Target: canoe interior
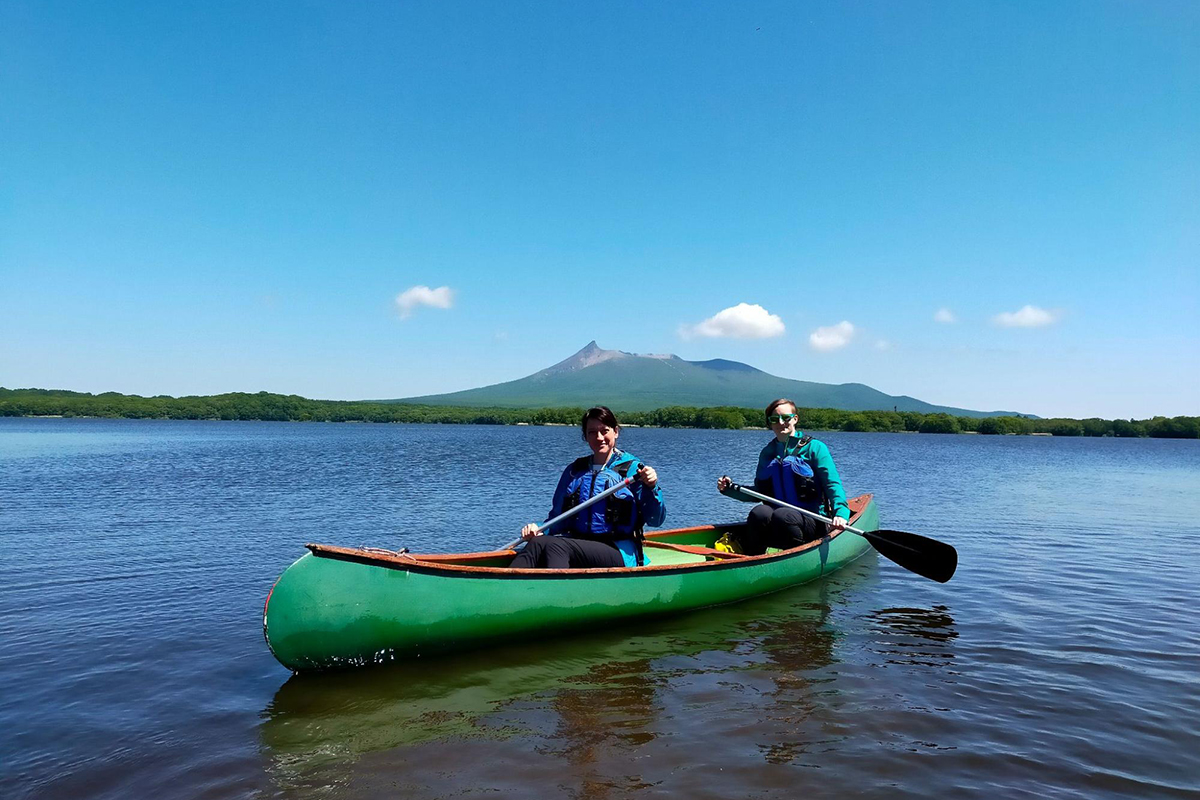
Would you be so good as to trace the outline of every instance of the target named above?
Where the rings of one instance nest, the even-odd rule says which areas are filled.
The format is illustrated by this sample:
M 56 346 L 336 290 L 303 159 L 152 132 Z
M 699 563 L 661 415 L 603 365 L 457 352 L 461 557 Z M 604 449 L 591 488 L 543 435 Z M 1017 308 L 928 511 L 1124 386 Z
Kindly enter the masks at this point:
M 307 547 L 315 556 L 367 563 L 376 563 L 381 566 L 395 566 L 399 563 L 421 563 L 446 567 L 507 568 L 514 555 L 514 551 L 507 550 L 454 554 L 415 554 L 370 548 L 348 548 L 308 543 Z M 697 550 L 711 550 L 724 533 L 744 528 L 744 522 L 717 526 L 711 525 L 666 530 L 647 533 L 645 550 L 650 566 L 655 567 L 705 563 L 719 558 L 716 553 L 688 552 L 655 546 L 655 544 L 680 545 Z M 848 503 L 852 513 L 850 522 L 854 525 L 874 495 L 867 494 L 850 499 Z M 780 551 L 770 547 L 765 555 L 770 556 Z

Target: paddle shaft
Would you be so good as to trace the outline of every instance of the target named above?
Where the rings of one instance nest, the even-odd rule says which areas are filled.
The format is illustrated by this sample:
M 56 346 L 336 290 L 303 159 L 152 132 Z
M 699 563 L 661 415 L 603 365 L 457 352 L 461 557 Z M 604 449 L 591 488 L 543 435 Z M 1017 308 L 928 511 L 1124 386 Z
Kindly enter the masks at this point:
M 555 517 L 542 523 L 536 530 L 539 534 L 556 524 L 578 513 L 633 483 L 637 479 L 636 474 L 627 477 L 622 481 Z M 518 538 L 504 547 L 504 550 L 511 549 L 523 541 L 523 538 Z
M 759 493 L 736 484 L 731 484 L 730 488 L 735 489 L 747 495 L 764 502 L 773 504 L 800 512 L 802 514 L 831 525 L 833 520 L 816 513 L 766 495 Z M 845 529 L 865 536 L 869 533 L 854 527 L 847 525 Z

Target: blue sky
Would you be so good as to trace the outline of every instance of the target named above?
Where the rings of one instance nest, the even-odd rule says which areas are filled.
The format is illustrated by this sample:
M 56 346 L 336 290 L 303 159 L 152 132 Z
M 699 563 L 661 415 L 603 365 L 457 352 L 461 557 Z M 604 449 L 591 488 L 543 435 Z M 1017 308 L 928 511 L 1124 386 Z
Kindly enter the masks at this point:
M 1189 2 L 712 3 L 35 3 L 7 0 L 0 7 L 0 385 L 171 395 L 263 390 L 335 399 L 400 397 L 466 388 L 520 377 L 560 360 L 595 338 L 603 348 L 741 360 L 784 377 L 858 383 L 940 404 L 1051 415 L 1121 417 L 1200 413 L 1200 4 Z

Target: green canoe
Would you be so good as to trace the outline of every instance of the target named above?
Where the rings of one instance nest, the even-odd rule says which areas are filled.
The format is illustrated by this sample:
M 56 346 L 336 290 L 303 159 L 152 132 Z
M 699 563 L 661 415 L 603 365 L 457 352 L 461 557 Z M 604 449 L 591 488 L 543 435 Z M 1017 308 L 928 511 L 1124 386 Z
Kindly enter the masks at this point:
M 674 529 L 646 535 L 648 566 L 631 568 L 552 570 L 510 569 L 512 550 L 438 556 L 310 544 L 309 551 L 285 570 L 268 595 L 264 611 L 264 635 L 273 654 L 287 669 L 302 671 L 380 663 L 475 647 L 511 637 L 580 630 L 641 616 L 673 613 L 739 601 L 814 580 L 847 564 L 873 548 L 864 537 L 846 530 L 796 548 L 757 556 L 734 555 L 711 549 L 721 535 L 739 525 Z M 852 524 L 865 531 L 878 530 L 878 515 L 871 494 L 851 499 Z

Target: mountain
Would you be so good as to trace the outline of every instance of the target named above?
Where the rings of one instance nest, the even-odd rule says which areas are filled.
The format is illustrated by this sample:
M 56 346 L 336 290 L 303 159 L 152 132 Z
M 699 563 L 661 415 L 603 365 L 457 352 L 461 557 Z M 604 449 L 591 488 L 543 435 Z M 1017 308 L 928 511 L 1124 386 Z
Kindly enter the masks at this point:
M 721 359 L 689 362 L 674 355 L 644 355 L 601 349 L 594 340 L 569 358 L 521 379 L 468 390 L 388 401 L 411 404 L 512 407 L 519 408 L 607 405 L 619 411 L 647 411 L 674 405 L 701 407 L 730 406 L 757 408 L 778 397 L 789 397 L 802 407 L 854 410 L 888 410 L 938 412 L 977 417 L 1010 415 L 1015 412 L 983 412 L 933 405 L 911 397 L 888 395 L 863 384 L 853 383 L 837 385 L 795 380 L 775 376 L 740 362 Z

